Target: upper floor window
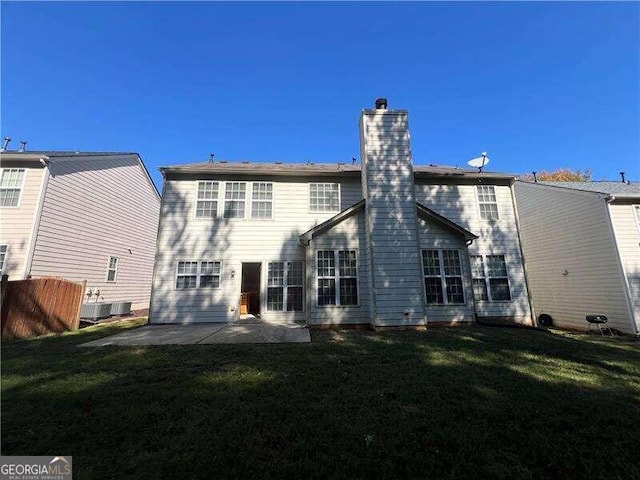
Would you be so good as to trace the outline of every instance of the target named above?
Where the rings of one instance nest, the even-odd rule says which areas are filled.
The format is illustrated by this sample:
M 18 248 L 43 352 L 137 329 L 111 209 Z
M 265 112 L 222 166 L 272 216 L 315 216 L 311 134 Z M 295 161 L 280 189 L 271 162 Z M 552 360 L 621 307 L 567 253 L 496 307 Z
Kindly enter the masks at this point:
M 634 209 L 639 231 L 640 231 L 640 205 L 633 205 Z
M 119 258 L 117 257 L 109 257 L 109 261 L 108 266 L 106 282 L 114 282 L 116 281 L 117 273 Z
M 480 213 L 480 218 L 484 220 L 499 220 L 498 206 L 494 186 L 479 185 L 476 186 L 479 205 Z
M 310 212 L 338 212 L 340 203 L 340 185 L 337 183 L 310 183 Z
M 422 250 L 423 271 L 425 286 L 427 304 L 465 304 L 462 277 L 462 271 L 459 250 L 437 250 Z
M 273 183 L 257 182 L 252 183 L 252 194 L 251 217 L 253 219 L 272 219 L 273 211 L 272 205 L 273 201 Z
M 245 218 L 246 182 L 225 182 L 225 195 L 224 214 L 224 218 Z
M 176 278 L 176 289 L 216 288 L 220 286 L 221 268 L 221 261 L 216 261 L 203 260 L 199 261 L 180 261 L 177 263 Z
M 475 300 L 480 301 L 511 301 L 511 296 L 507 271 L 506 261 L 504 255 L 470 255 L 474 296 Z
M 9 169 L 0 169 L 0 207 L 17 207 L 19 203 L 24 181 L 25 173 L 25 169 L 17 169 L 13 168 Z
M 317 251 L 317 301 L 318 305 L 358 305 L 357 270 L 356 250 L 342 250 L 338 251 L 326 250 Z
M 8 245 L 4 244 L 0 246 L 0 272 L 4 272 L 6 264 L 7 253 L 8 249 Z
M 219 183 L 214 181 L 199 181 L 198 184 L 196 204 L 196 218 L 213 218 L 217 217 L 219 188 Z

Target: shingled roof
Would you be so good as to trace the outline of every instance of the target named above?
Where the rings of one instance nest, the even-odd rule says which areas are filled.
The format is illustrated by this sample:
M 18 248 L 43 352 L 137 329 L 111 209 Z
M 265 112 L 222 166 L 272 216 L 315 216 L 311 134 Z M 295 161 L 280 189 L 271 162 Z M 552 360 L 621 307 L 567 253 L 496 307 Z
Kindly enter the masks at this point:
M 271 163 L 251 162 L 245 161 L 239 162 L 217 161 L 213 163 L 205 162 L 184 164 L 161 167 L 160 171 L 164 174 L 169 173 L 177 173 L 190 174 L 194 173 L 207 174 L 248 174 L 271 175 L 336 175 L 349 174 L 360 175 L 361 165 L 357 164 L 337 163 L 287 163 L 281 162 Z M 488 178 L 513 179 L 514 175 L 492 172 L 486 172 L 479 173 L 477 169 L 470 169 L 433 165 L 414 165 L 414 175 L 419 176 L 453 176 L 471 178 Z

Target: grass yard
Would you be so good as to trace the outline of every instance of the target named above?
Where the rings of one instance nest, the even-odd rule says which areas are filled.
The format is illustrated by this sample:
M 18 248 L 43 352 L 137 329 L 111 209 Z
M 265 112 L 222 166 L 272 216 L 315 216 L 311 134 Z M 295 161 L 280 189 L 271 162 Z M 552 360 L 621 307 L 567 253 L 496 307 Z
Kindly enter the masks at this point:
M 91 328 L 71 334 L 2 345 L 2 455 L 73 455 L 74 479 L 265 478 L 431 478 L 552 478 L 627 479 L 640 477 L 640 340 L 628 338 L 602 339 L 591 336 L 484 327 L 436 329 L 425 332 L 312 332 L 312 344 L 76 348 L 77 344 L 141 324 L 141 320 Z

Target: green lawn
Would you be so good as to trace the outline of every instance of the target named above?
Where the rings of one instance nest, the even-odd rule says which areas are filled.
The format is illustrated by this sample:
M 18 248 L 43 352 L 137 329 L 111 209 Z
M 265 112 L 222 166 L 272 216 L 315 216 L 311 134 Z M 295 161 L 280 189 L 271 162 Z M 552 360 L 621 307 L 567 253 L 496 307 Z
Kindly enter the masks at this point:
M 76 333 L 2 345 L 2 455 L 73 455 L 74 479 L 263 478 L 506 478 L 552 478 L 627 479 L 640 477 L 640 340 L 627 338 L 602 339 L 592 336 L 485 327 L 434 329 L 427 332 L 312 332 L 312 344 L 76 348 L 77 344 L 141 324 L 141 320 L 85 329 Z

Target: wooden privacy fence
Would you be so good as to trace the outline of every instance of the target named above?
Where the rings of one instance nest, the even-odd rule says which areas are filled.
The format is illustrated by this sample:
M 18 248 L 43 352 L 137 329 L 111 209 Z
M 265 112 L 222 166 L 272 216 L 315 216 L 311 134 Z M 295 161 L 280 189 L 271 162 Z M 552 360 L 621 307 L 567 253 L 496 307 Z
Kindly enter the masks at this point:
M 79 321 L 86 283 L 77 283 L 58 278 L 39 278 L 27 280 L 10 281 L 3 285 L 1 317 L 1 331 L 3 341 L 18 338 L 28 338 L 45 334 L 78 329 Z

